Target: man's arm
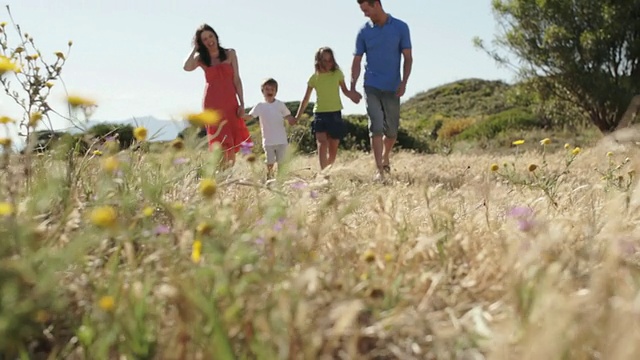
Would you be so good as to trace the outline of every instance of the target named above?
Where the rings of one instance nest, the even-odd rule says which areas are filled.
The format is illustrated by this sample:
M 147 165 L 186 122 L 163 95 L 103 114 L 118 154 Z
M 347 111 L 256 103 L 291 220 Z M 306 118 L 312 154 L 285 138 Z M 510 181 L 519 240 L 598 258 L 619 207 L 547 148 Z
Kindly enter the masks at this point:
M 352 63 L 351 72 L 351 77 L 350 90 L 352 91 L 356 91 L 356 84 L 361 72 L 361 69 L 362 55 L 354 55 Z
M 410 31 L 408 25 L 404 24 L 404 25 L 401 31 L 401 36 L 400 45 L 402 50 L 403 60 L 403 69 L 402 80 L 400 85 L 396 93 L 398 97 L 403 96 L 406 90 L 406 86 L 408 82 L 412 69 L 413 60 L 412 55 L 412 45 Z
M 403 96 L 406 90 L 406 86 L 410 76 L 412 69 L 413 60 L 412 55 L 412 51 L 410 48 L 402 50 L 403 58 L 403 72 L 401 84 L 397 90 L 397 96 L 399 97 Z

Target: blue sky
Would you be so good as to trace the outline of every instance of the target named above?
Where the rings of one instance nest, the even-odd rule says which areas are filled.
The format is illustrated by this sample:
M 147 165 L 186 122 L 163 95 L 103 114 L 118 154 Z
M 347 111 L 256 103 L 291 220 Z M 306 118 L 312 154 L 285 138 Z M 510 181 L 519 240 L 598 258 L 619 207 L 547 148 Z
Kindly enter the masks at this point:
M 68 39 L 74 42 L 70 57 L 63 71 L 63 78 L 69 91 L 93 98 L 99 103 L 94 119 L 114 121 L 150 115 L 162 119 L 179 119 L 182 113 L 200 110 L 204 87 L 204 76 L 200 69 L 190 73 L 182 71 L 182 63 L 191 50 L 191 40 L 197 26 L 203 23 L 211 24 L 218 32 L 222 46 L 236 48 L 245 91 L 245 102 L 248 107 L 261 99 L 259 84 L 265 77 L 274 77 L 280 84 L 278 98 L 284 101 L 300 100 L 304 94 L 307 79 L 313 71 L 313 54 L 320 45 L 334 48 L 336 58 L 348 77 L 356 33 L 365 20 L 355 0 L 270 0 L 183 0 L 179 1 L 153 0 L 1 0 L 0 21 L 9 21 L 4 5 L 10 5 L 14 18 L 24 30 L 32 35 L 43 54 L 53 60 L 53 51 L 65 49 Z M 484 53 L 474 48 L 472 38 L 477 35 L 490 42 L 496 29 L 489 0 L 383 0 L 384 10 L 409 23 L 413 43 L 414 67 L 403 101 L 418 93 L 448 82 L 469 77 L 512 80 L 513 74 L 499 67 Z M 17 110 L 6 95 L 0 93 L 0 113 L 18 116 Z M 365 113 L 364 104 L 355 105 L 344 97 L 344 114 Z M 56 86 L 50 102 L 62 110 L 63 86 Z M 54 119 L 54 126 L 60 128 L 66 125 L 61 119 Z

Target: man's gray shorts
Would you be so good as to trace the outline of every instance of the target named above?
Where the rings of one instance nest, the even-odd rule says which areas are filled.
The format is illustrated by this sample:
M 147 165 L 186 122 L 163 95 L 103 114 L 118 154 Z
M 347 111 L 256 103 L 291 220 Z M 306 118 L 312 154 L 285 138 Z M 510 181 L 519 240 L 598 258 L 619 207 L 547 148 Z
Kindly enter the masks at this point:
M 400 98 L 396 95 L 395 91 L 384 91 L 368 86 L 364 86 L 367 113 L 369 118 L 368 123 L 370 136 L 384 135 L 389 138 L 397 138 L 400 119 Z

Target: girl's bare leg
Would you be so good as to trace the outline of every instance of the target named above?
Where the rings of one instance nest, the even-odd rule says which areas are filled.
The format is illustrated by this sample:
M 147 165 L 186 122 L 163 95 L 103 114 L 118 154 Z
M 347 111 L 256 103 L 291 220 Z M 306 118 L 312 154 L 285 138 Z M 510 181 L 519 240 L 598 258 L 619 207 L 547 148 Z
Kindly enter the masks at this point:
M 340 140 L 335 139 L 331 138 L 328 138 L 328 153 L 327 166 L 331 165 L 335 162 L 337 154 L 340 141 Z
M 320 167 L 322 170 L 328 165 L 329 141 L 326 132 L 316 133 L 316 137 Z

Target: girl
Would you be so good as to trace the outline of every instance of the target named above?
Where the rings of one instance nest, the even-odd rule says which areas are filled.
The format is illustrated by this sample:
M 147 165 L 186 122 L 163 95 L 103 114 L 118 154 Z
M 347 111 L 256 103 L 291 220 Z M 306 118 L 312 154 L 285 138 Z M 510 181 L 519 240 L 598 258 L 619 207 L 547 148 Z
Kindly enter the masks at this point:
M 207 126 L 210 149 L 216 143 L 221 144 L 224 152 L 225 165 L 233 165 L 236 155 L 243 143 L 251 143 L 249 131 L 243 119 L 244 111 L 244 103 L 242 82 L 239 75 L 237 54 L 233 49 L 225 49 L 220 44 L 218 35 L 211 26 L 204 24 L 197 29 L 194 38 L 194 47 L 184 64 L 184 71 L 192 71 L 199 67 L 203 69 L 206 81 L 205 93 L 203 101 L 203 108 L 216 110 L 222 113 L 222 119 L 220 124 L 216 126 Z
M 333 51 L 327 47 L 321 47 L 315 55 L 315 73 L 308 79 L 306 92 L 296 115 L 297 120 L 302 115 L 308 104 L 311 93 L 314 89 L 316 93 L 316 101 L 313 109 L 314 118 L 311 124 L 311 129 L 316 139 L 317 143 L 320 168 L 324 169 L 335 161 L 340 140 L 344 134 L 344 122 L 341 114 L 342 106 L 339 89 L 341 89 L 344 95 L 357 103 L 357 94 L 347 89 L 344 80 L 344 75 L 335 60 Z

